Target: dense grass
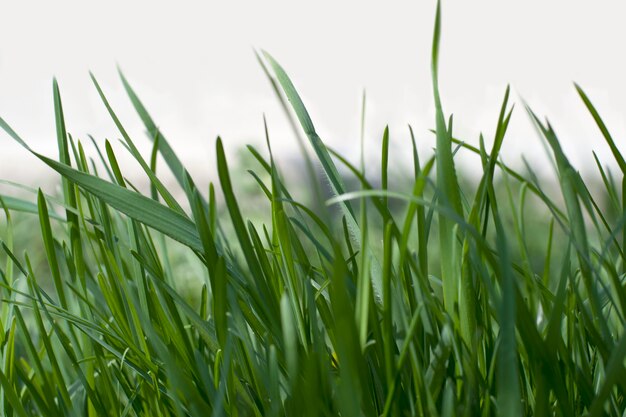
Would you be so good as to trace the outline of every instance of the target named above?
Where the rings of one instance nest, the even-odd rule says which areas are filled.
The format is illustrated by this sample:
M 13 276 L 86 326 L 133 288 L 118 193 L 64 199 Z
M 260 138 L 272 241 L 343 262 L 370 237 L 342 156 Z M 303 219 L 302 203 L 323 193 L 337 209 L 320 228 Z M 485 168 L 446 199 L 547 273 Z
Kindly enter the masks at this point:
M 131 155 L 139 162 L 151 184 L 150 196 L 142 196 L 125 177 L 109 142 L 98 153 L 98 163 L 84 155 L 82 143 L 67 133 L 58 84 L 53 88 L 59 155 L 55 160 L 35 152 L 0 118 L 0 127 L 63 178 L 63 193 L 58 200 L 39 191 L 35 202 L 2 196 L 4 211 L 2 243 L 0 414 L 10 416 L 194 416 L 217 415 L 257 416 L 536 415 L 624 415 L 626 387 L 624 317 L 626 311 L 624 207 L 623 181 L 626 163 L 584 90 L 575 87 L 613 153 L 620 172 L 614 176 L 596 160 L 604 189 L 593 194 L 563 153 L 553 128 L 525 108 L 553 153 L 559 192 L 537 180 L 530 165 L 523 175 L 504 165 L 498 158 L 513 111 L 506 89 L 492 147 L 473 147 L 453 137 L 452 117 L 446 119 L 438 91 L 437 66 L 441 22 L 438 10 L 432 52 L 436 155 L 420 161 L 413 142 L 414 167 L 411 193 L 391 190 L 388 175 L 389 131 L 383 136 L 379 179 L 325 147 L 288 75 L 268 53 L 258 56 L 285 109 L 290 110 L 316 157 L 305 156 L 313 197 L 319 199 L 328 185 L 332 196 L 325 204 L 303 204 L 293 199 L 272 155 L 268 132 L 266 150 L 249 149 L 261 168 L 251 172 L 269 209 L 267 224 L 246 221 L 247 202 L 237 198 L 221 139 L 216 140 L 219 185 L 200 191 L 125 78 L 121 80 L 153 143 L 153 153 L 145 159 L 119 121 L 94 77 L 94 84 Z M 24 253 L 16 252 L 12 219 L 23 212 L 37 217 L 41 233 Z M 482 175 L 475 187 L 459 186 L 454 159 L 457 152 L 478 154 Z M 159 153 L 188 199 L 179 203 L 159 178 L 156 163 Z M 194 298 L 182 293 L 180 273 L 194 270 L 203 284 Z M 35 267 L 30 254 L 43 242 L 45 268 Z M 320 184 L 314 175 L 316 163 L 328 179 Z

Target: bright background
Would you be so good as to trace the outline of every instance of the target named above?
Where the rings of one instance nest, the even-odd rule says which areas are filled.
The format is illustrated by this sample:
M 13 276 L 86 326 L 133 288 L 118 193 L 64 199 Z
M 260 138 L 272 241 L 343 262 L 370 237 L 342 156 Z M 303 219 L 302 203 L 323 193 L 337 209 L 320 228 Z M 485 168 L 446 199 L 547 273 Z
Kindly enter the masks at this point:
M 275 149 L 288 155 L 298 149 L 252 49 L 264 48 L 283 64 L 300 92 L 324 141 L 355 158 L 358 153 L 360 101 L 364 87 L 368 96 L 366 132 L 370 154 L 374 156 L 385 124 L 390 124 L 393 149 L 398 153 L 408 142 L 407 123 L 414 125 L 421 148 L 430 149 L 434 142 L 429 130 L 434 124 L 430 74 L 430 53 L 435 1 L 246 1 L 124 1 L 92 2 L 63 0 L 46 2 L 0 0 L 0 116 L 37 149 L 53 155 L 56 147 L 51 82 L 54 75 L 60 83 L 69 132 L 82 139 L 92 133 L 102 144 L 103 138 L 118 139 L 118 134 L 89 80 L 88 71 L 94 72 L 122 120 L 137 142 L 147 144 L 142 128 L 125 95 L 115 69 L 118 63 L 179 155 L 195 174 L 210 176 L 213 171 L 215 137 L 220 134 L 231 152 L 245 143 L 263 143 L 262 114 L 266 113 Z M 455 113 L 455 134 L 475 144 L 481 130 L 491 138 L 506 83 L 512 86 L 517 107 L 505 145 L 504 159 L 519 164 L 521 152 L 541 164 L 543 149 L 523 109 L 522 97 L 541 115 L 549 115 L 574 162 L 583 170 L 593 170 L 590 150 L 596 148 L 604 161 L 610 162 L 610 154 L 572 86 L 574 80 L 581 84 L 599 109 L 619 145 L 624 145 L 626 98 L 626 60 L 624 54 L 626 2 L 603 0 L 452 1 L 444 1 L 440 83 L 446 113 Z M 51 172 L 0 132 L 0 178 L 35 184 Z

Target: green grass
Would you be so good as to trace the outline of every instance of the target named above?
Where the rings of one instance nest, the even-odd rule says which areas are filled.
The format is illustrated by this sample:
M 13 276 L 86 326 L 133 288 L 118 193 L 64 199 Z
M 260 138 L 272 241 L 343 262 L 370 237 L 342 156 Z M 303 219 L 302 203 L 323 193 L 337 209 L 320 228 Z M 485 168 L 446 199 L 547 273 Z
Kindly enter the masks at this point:
M 150 195 L 142 195 L 127 179 L 108 140 L 93 160 L 85 155 L 82 142 L 67 133 L 58 83 L 53 86 L 59 156 L 54 159 L 37 153 L 1 118 L 0 128 L 61 176 L 63 194 L 56 197 L 34 190 L 31 199 L 2 196 L 0 346 L 0 414 L 8 416 L 401 416 L 520 416 L 624 415 L 626 409 L 625 264 L 626 162 L 587 94 L 577 85 L 577 91 L 615 157 L 620 172 L 612 173 L 595 158 L 601 183 L 584 181 L 568 160 L 551 125 L 526 108 L 518 117 L 530 117 L 552 152 L 559 184 L 540 182 L 529 164 L 524 174 L 501 163 L 499 155 L 513 111 L 507 87 L 489 150 L 482 135 L 477 148 L 455 137 L 452 118 L 444 113 L 437 77 L 441 20 L 438 6 L 432 52 L 436 153 L 430 158 L 418 157 L 412 128 L 406 132 L 414 147 L 409 190 L 394 185 L 389 151 L 396 139 L 387 128 L 381 141 L 381 173 L 352 164 L 323 143 L 291 79 L 274 58 L 264 52 L 257 55 L 300 140 L 313 203 L 297 202 L 288 188 L 304 186 L 285 179 L 272 153 L 270 135 L 266 126 L 267 150 L 248 147 L 255 164 L 247 167 L 258 187 L 254 209 L 266 208 L 265 221 L 250 221 L 251 212 L 226 158 L 222 139 L 216 139 L 218 183 L 200 191 L 125 77 L 121 80 L 154 148 L 146 159 L 120 122 L 94 76 L 93 82 L 129 153 L 137 160 L 150 183 Z M 473 184 L 460 184 L 454 161 L 458 153 L 475 154 L 480 180 Z M 168 189 L 156 169 L 159 154 L 178 183 L 178 189 Z M 38 228 L 27 241 L 28 225 Z M 318 180 L 315 165 L 326 178 Z

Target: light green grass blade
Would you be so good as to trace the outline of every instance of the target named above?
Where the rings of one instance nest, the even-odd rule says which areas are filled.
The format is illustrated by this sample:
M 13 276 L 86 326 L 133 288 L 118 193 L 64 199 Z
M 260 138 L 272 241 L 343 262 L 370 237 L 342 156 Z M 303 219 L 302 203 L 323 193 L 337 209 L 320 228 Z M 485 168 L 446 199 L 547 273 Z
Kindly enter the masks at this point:
M 297 141 L 300 152 L 303 156 L 311 185 L 313 189 L 313 196 L 317 201 L 321 201 L 322 197 L 322 193 L 316 170 L 311 157 L 305 145 L 305 141 L 290 111 L 277 82 L 270 72 L 266 64 L 259 53 L 255 49 L 255 55 L 265 74 L 268 79 L 286 117 Z
M 578 181 L 582 181 L 564 154 L 553 129 L 548 123 L 545 127 L 531 109 L 526 108 L 534 122 L 538 126 L 544 137 L 548 142 L 553 151 L 559 172 L 559 179 L 568 214 L 572 235 L 572 241 L 579 255 L 579 261 L 582 277 L 588 294 L 594 321 L 601 333 L 603 338 L 607 339 L 609 331 L 600 305 L 597 286 L 594 275 L 594 268 L 591 264 L 589 242 L 579 199 Z
M 446 123 L 442 107 L 438 84 L 438 67 L 441 24 L 441 3 L 438 1 L 432 48 L 432 70 L 433 92 L 435 101 L 436 117 L 436 153 L 438 189 L 440 193 L 440 198 L 444 205 L 449 205 L 459 216 L 463 216 L 458 182 L 451 147 L 451 131 Z M 448 313 L 456 322 L 459 318 L 455 312 L 455 305 L 458 301 L 458 288 L 461 284 L 455 272 L 460 260 L 453 255 L 458 252 L 453 248 L 457 245 L 454 230 L 454 224 L 444 217 L 439 217 L 439 245 L 441 260 L 441 278 L 443 285 L 444 305 Z
M 334 194 L 338 195 L 342 194 L 346 191 L 344 183 L 338 172 L 336 167 L 330 156 L 326 147 L 318 135 L 315 129 L 311 119 L 304 105 L 291 80 L 283 69 L 273 57 L 266 52 L 263 52 L 264 57 L 270 64 L 276 75 L 278 80 L 282 87 L 284 92 L 291 104 L 299 120 L 301 125 L 311 144 L 325 173 L 329 180 Z M 342 204 L 341 207 L 345 212 L 353 237 L 357 236 L 359 230 L 352 207 L 348 204 Z
M 586 94 L 580 86 L 575 83 L 574 85 L 578 93 L 590 114 L 591 114 L 601 132 L 613 155 L 620 169 L 625 176 L 626 174 L 626 163 L 619 149 L 615 143 L 606 126 L 596 109 Z
M 158 148 L 166 163 L 169 167 L 181 187 L 184 187 L 186 170 L 180 160 L 167 140 L 160 131 L 160 130 L 135 92 L 120 69 L 118 68 L 119 75 L 132 104 L 147 130 L 147 134 L 150 140 L 158 144 Z
M 134 219 L 146 225 L 155 229 L 197 251 L 202 251 L 202 245 L 197 233 L 195 226 L 188 218 L 167 207 L 162 205 L 147 197 L 101 179 L 92 175 L 81 172 L 67 166 L 35 152 L 0 118 L 0 125 L 18 142 L 43 162 L 72 182 L 81 187 L 86 191 L 101 199 L 114 208 Z
M 8 210 L 13 211 L 32 214 L 37 214 L 38 210 L 37 205 L 27 200 L 10 196 L 4 195 L 0 195 L 0 205 Z M 65 219 L 61 216 L 53 211 L 49 210 L 48 214 L 50 218 L 57 220 L 64 221 Z
M 162 183 L 156 175 L 150 168 L 141 155 L 115 113 L 104 94 L 104 93 L 93 74 L 89 74 L 93 83 L 110 116 L 124 139 L 124 143 L 133 157 L 135 158 L 149 178 L 152 186 L 156 188 L 168 206 L 172 209 L 184 215 L 185 212 L 173 196 Z

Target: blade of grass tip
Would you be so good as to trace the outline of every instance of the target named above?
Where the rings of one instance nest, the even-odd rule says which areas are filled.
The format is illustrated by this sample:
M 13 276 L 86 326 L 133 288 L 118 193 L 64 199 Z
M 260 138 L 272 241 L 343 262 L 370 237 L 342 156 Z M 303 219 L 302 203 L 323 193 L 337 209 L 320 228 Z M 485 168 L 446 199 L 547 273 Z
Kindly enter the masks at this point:
M 424 206 L 418 204 L 417 209 L 417 224 L 418 246 L 418 258 L 421 272 L 424 278 L 428 277 L 428 250 L 427 246 L 428 237 L 426 233 L 426 219 Z M 424 171 L 427 172 L 423 175 L 419 175 L 423 172 L 420 165 L 414 133 L 412 128 L 409 124 L 409 128 L 412 145 L 414 164 L 414 174 L 417 183 L 421 176 L 423 178 L 424 186 L 416 185 L 416 187 L 421 187 L 422 191 L 418 194 L 421 194 L 425 185 L 425 180 L 432 166 L 434 160 L 432 159 L 427 162 Z
M 212 282 L 219 251 L 216 245 L 216 241 L 209 226 L 208 219 L 208 215 L 201 203 L 198 190 L 189 177 L 185 192 L 189 195 L 189 204 L 191 209 L 193 221 L 196 225 L 198 233 L 203 245 L 204 250 L 203 254 L 205 258 L 201 260 L 206 266 L 209 278 Z M 161 247 L 165 256 L 167 247 L 165 241 L 161 241 Z M 168 260 L 165 269 L 168 274 L 171 273 L 171 267 Z
M 488 165 L 489 165 L 484 181 L 488 183 L 492 183 L 496 165 L 498 164 L 498 160 L 503 141 L 513 112 L 513 107 L 506 113 L 510 91 L 510 86 L 507 85 L 503 101 L 498 119 L 494 141 L 489 157 Z M 484 214 L 483 235 L 486 234 L 488 225 L 489 205 L 489 195 L 488 193 L 484 196 L 484 201 L 483 206 Z M 482 133 L 480 137 L 481 141 L 481 158 L 486 158 L 482 153 L 485 150 Z M 477 193 L 477 200 L 483 197 Z
M 195 223 L 201 240 L 203 245 L 206 263 L 210 278 L 213 279 L 214 269 L 216 265 L 218 254 L 213 234 L 209 226 L 207 214 L 202 206 L 198 190 L 192 182 L 191 178 L 187 177 L 189 182 L 185 185 L 188 189 L 186 193 L 190 196 L 189 201 L 193 217 Z M 162 249 L 166 249 L 165 244 Z
M 43 194 L 39 191 L 38 198 L 39 219 L 41 226 L 41 230 L 46 254 L 57 293 L 61 305 L 64 309 L 68 309 L 67 299 L 64 291 L 65 287 L 62 280 L 56 253 L 56 249 L 54 247 L 54 241 L 47 209 L 47 205 Z
M 210 183 L 209 186 L 209 214 L 208 212 L 209 227 L 213 234 L 217 235 L 216 225 L 217 219 L 217 206 L 215 193 L 215 189 L 213 183 Z
M 266 64 L 261 57 L 259 53 L 255 50 L 254 52 L 257 59 L 270 83 L 275 94 L 279 101 L 284 113 L 295 136 L 301 153 L 305 161 L 306 167 L 314 193 L 315 201 L 320 203 L 323 199 L 323 194 L 318 179 L 315 167 L 312 159 L 305 145 L 305 142 L 290 111 L 286 102 L 275 79 L 271 74 Z
M 114 182 L 114 177 L 109 165 L 105 159 L 101 149 L 94 138 L 90 135 L 88 135 L 88 136 L 92 143 L 99 157 L 101 163 L 104 167 L 110 180 Z
M 150 198 L 90 175 L 61 166 L 54 161 L 41 155 L 36 155 L 44 162 L 96 197 L 100 198 L 112 207 L 132 218 L 180 242 L 194 250 L 201 250 L 202 246 L 193 222 L 178 212 L 157 202 Z
M 69 153 L 67 135 L 64 118 L 64 116 L 60 93 L 56 77 L 53 81 L 53 89 L 56 127 L 57 135 L 57 140 L 59 155 L 59 162 L 71 166 L 71 162 Z M 72 208 L 76 208 L 76 198 L 73 185 L 64 177 L 62 178 L 65 203 Z M 76 216 L 74 213 L 68 211 L 66 214 L 71 228 L 78 226 Z
M 581 87 L 578 84 L 574 83 L 576 89 L 583 102 L 600 130 L 612 153 L 620 169 L 625 176 L 626 174 L 626 163 L 620 151 L 616 145 L 606 126 L 595 107 Z
M 582 181 L 563 152 L 555 132 L 548 122 L 545 127 L 543 124 L 529 107 L 526 109 L 537 127 L 552 149 L 557 165 L 562 194 L 564 198 L 572 234 L 572 241 L 577 250 L 583 282 L 587 291 L 592 311 L 594 324 L 601 332 L 604 341 L 610 340 L 610 332 L 602 310 L 594 275 L 594 271 L 591 264 L 590 249 L 584 220 L 578 197 L 580 192 L 577 188 L 577 182 Z
M 487 166 L 487 160 L 482 133 L 480 138 L 481 159 L 483 163 L 485 173 L 481 181 L 468 219 L 469 223 L 480 229 L 480 209 L 484 210 L 484 221 L 482 229 L 483 236 L 486 235 L 490 202 L 490 195 L 489 191 L 493 186 L 493 177 L 496 165 L 511 115 L 512 110 L 507 113 L 507 106 L 511 87 L 507 86 L 499 113 L 493 145 L 489 157 Z M 476 301 L 478 297 L 472 281 L 472 276 L 470 262 L 470 237 L 466 236 L 463 243 L 463 250 L 461 284 L 459 295 L 459 304 L 461 331 L 464 340 L 471 349 L 476 328 Z
M 244 220 L 242 215 L 231 183 L 225 154 L 221 138 L 218 137 L 216 143 L 217 161 L 219 177 L 227 207 L 230 213 L 236 233 L 241 245 L 244 256 L 249 267 L 253 275 L 260 278 L 260 269 L 258 261 L 254 255 L 254 251 L 246 228 Z
M 414 177 L 417 178 L 419 174 L 420 170 L 420 164 L 416 141 L 413 129 L 411 125 L 409 124 L 408 126 L 412 148 L 413 165 L 414 171 Z
M 425 231 L 425 219 L 424 206 L 411 201 L 408 206 L 401 235 L 399 241 L 399 258 L 398 265 L 404 265 L 407 260 L 410 260 L 411 254 L 408 250 L 409 246 L 409 239 L 411 234 L 413 217 L 417 216 L 418 262 L 418 282 L 422 285 L 422 290 L 425 294 L 429 293 L 427 280 L 428 274 L 427 239 Z M 418 174 L 415 178 L 412 194 L 413 198 L 423 198 L 424 189 L 426 184 L 426 180 L 434 164 L 434 156 L 428 160 L 423 169 L 418 165 Z M 405 285 L 408 291 L 412 291 L 413 283 L 407 275 Z
M 607 175 L 607 169 L 604 168 L 595 151 L 592 151 L 592 153 L 596 166 L 601 177 L 606 191 L 614 209 L 618 213 L 621 209 L 621 204 L 618 195 L 617 189 L 611 176 L 610 173 Z
M 158 146 L 160 141 L 158 135 L 154 140 L 150 158 L 150 168 L 156 175 L 157 166 Z M 155 185 L 151 183 L 150 187 L 151 191 L 151 197 L 156 200 L 158 200 L 158 191 Z
M 31 187 L 8 180 L 4 180 L 0 179 L 0 184 L 15 188 L 16 188 L 27 193 L 36 196 L 40 190 L 37 188 Z M 46 199 L 49 203 L 53 203 L 58 206 L 62 207 L 67 210 L 72 208 L 67 207 L 64 202 L 58 198 L 54 196 L 44 193 Z
M 301 210 L 308 211 L 299 204 L 295 204 L 291 195 L 279 175 L 274 175 L 274 165 L 267 127 L 265 123 L 266 142 L 270 153 L 270 162 L 266 161 L 253 146 L 249 145 L 247 147 L 250 152 L 272 179 L 272 185 L 275 181 L 277 186 L 273 186 L 278 192 L 272 193 L 255 172 L 247 170 L 255 179 L 269 200 L 272 201 L 274 206 L 278 207 L 282 201 L 292 204 L 297 217 L 289 218 L 295 222 L 296 226 L 302 229 L 307 236 L 312 236 Z M 317 210 L 316 212 L 320 216 L 326 217 L 327 210 Z M 315 211 L 316 207 L 308 206 Z M 328 253 L 324 248 L 321 252 Z M 323 222 L 328 224 L 328 218 Z M 273 195 L 274 194 L 279 197 L 274 198 Z M 274 213 L 273 208 L 271 213 Z
M 173 276 L 168 247 L 165 240 L 165 236 L 161 233 L 158 238 L 163 254 L 163 262 L 168 276 Z M 158 135 L 154 140 L 153 146 L 150 159 L 150 168 L 156 175 L 157 167 L 158 150 L 158 146 L 160 142 L 160 138 Z M 158 190 L 154 183 L 150 182 L 150 191 L 152 199 L 159 201 L 159 195 Z M 206 205 L 201 195 L 196 196 L 202 204 L 203 209 L 206 210 Z M 191 179 L 190 175 L 188 179 Z
M 384 191 L 388 189 L 388 173 L 389 151 L 389 128 L 390 127 L 386 126 L 383 135 L 382 143 L 381 162 L 381 187 Z M 383 205 L 388 208 L 388 199 L 385 197 L 383 197 Z
M 331 157 L 327 148 L 315 130 L 311 119 L 304 105 L 291 80 L 277 61 L 268 53 L 263 51 L 264 57 L 270 64 L 275 73 L 282 88 L 299 120 L 302 127 L 309 140 L 330 183 L 332 191 L 336 195 L 340 195 L 346 192 L 345 186 Z M 341 201 L 339 206 L 346 218 L 354 245 L 356 250 L 360 250 L 362 246 L 360 239 L 361 233 L 351 204 L 347 201 Z M 376 297 L 378 303 L 382 299 L 381 281 L 381 266 L 379 261 L 370 249 L 366 255 L 372 257 L 372 283 Z
M 309 140 L 330 182 L 334 194 L 339 195 L 345 193 L 345 185 L 338 172 L 336 167 L 331 158 L 326 147 L 317 133 L 310 117 L 304 105 L 291 80 L 277 61 L 268 53 L 263 51 L 264 57 L 270 64 L 276 75 L 278 80 L 281 85 L 297 116 L 303 129 Z M 359 234 L 359 230 L 353 210 L 349 203 L 345 203 L 340 206 L 345 213 L 350 227 L 353 238 Z
M 560 208 L 554 205 L 552 201 L 548 199 L 541 189 L 538 188 L 538 181 L 528 179 L 518 172 L 500 161 L 495 161 L 496 165 L 504 172 L 505 172 L 519 182 L 527 184 L 530 191 L 542 200 L 554 212 L 556 217 L 563 218 L 564 214 Z M 454 137 L 452 137 L 452 142 L 469 151 L 478 155 L 481 155 L 481 150 L 470 144 L 469 144 L 462 140 Z M 532 168 L 527 164 L 524 166 L 532 173 Z M 550 155 L 551 160 L 554 158 Z M 524 157 L 522 157 L 523 161 Z
M 578 84 L 574 83 L 576 90 L 596 123 L 601 132 L 613 155 L 623 175 L 622 184 L 622 209 L 626 210 L 626 163 L 619 149 L 616 145 L 605 124 L 595 107 L 581 87 Z M 622 245 L 626 249 L 626 231 L 624 231 Z
M 110 142 L 107 139 L 105 142 L 105 150 L 113 175 L 113 181 L 117 183 L 120 187 L 126 188 L 126 182 L 120 168 L 115 154 Z
M 453 159 L 451 134 L 447 128 L 441 101 L 438 83 L 438 68 L 439 48 L 441 32 L 441 2 L 438 0 L 436 14 L 432 48 L 432 75 L 433 89 L 436 111 L 436 133 L 437 141 L 436 145 L 437 161 L 437 169 L 439 185 L 443 192 L 443 196 L 446 200 L 445 204 L 450 204 L 453 209 L 460 215 L 462 215 L 460 192 Z
M 463 216 L 461 204 L 459 186 L 456 175 L 452 152 L 451 135 L 446 125 L 442 107 L 438 85 L 438 65 L 441 24 L 441 2 L 438 0 L 435 22 L 432 49 L 432 77 L 436 114 L 436 152 L 437 174 L 437 188 L 440 194 L 440 198 L 443 205 L 449 205 L 459 216 Z M 441 266 L 441 277 L 443 288 L 444 306 L 449 315 L 457 320 L 454 308 L 457 298 L 458 279 L 455 275 L 456 265 L 459 260 L 452 257 L 455 252 L 453 249 L 457 241 L 453 234 L 454 224 L 444 216 L 439 216 L 439 231 Z
M 184 187 L 186 170 L 180 160 L 167 140 L 153 120 L 143 104 L 131 86 L 119 67 L 118 72 L 123 84 L 125 90 L 132 104 L 147 130 L 147 134 L 150 140 L 154 142 L 158 141 L 158 149 L 164 160 L 172 172 L 181 187 Z M 206 201 L 202 199 L 202 204 L 206 207 Z
M 62 177 L 64 200 L 67 206 L 73 210 L 66 210 L 66 217 L 68 221 L 71 248 L 75 266 L 78 272 L 83 289 L 85 285 L 83 250 L 81 241 L 80 224 L 78 215 L 76 211 L 78 207 L 76 193 L 76 185 L 70 182 L 66 177 Z M 53 81 L 53 89 L 56 127 L 59 156 L 59 162 L 71 167 L 71 161 L 69 153 L 68 140 L 72 137 L 67 133 L 65 123 L 62 103 L 58 83 L 55 77 Z M 78 157 L 76 157 L 77 164 L 80 164 Z M 44 200 L 40 192 L 40 198 Z M 73 141 L 72 146 L 74 150 Z
M 44 163 L 88 192 L 122 213 L 164 234 L 196 251 L 202 251 L 203 247 L 194 224 L 188 218 L 173 210 L 147 197 L 89 174 L 83 173 L 49 158 L 34 151 L 0 118 L 0 125 L 12 138 Z
M 26 276 L 29 274 L 28 273 L 21 264 L 13 252 L 7 245 L 4 241 L 0 240 L 0 245 L 5 253 L 8 257 L 7 262 L 11 262 L 17 267 L 19 271 L 22 275 Z
M 267 284 L 268 280 L 264 277 L 262 268 L 258 260 L 236 198 L 234 192 L 231 181 L 222 141 L 218 136 L 216 143 L 217 160 L 218 174 L 224 196 L 225 202 L 231 218 L 235 231 L 238 240 L 250 273 L 247 277 L 250 283 L 256 287 L 259 293 L 253 295 L 259 300 L 272 300 L 272 294 L 270 289 Z M 269 321 L 269 326 L 275 331 L 278 327 L 278 323 L 274 321 L 278 316 L 270 304 L 266 302 L 258 304 L 263 310 L 265 318 Z
M 139 151 L 121 123 L 119 119 L 113 110 L 104 93 L 94 75 L 90 73 L 91 79 L 101 99 L 111 118 L 121 134 L 124 140 L 123 143 L 127 148 L 131 154 L 140 165 L 150 180 L 150 182 L 159 192 L 168 206 L 172 209 L 183 215 L 186 215 L 182 208 L 173 196 L 162 183 L 144 160 Z
M 34 214 L 38 214 L 38 209 L 37 205 L 29 201 L 19 198 L 4 195 L 0 195 L 0 205 L 7 210 L 25 213 Z M 65 220 L 62 216 L 51 210 L 49 212 L 49 217 L 56 220 L 65 221 Z
M 513 112 L 513 108 L 510 109 L 508 113 L 506 111 L 510 94 L 510 86 L 507 85 L 498 120 L 496 130 L 493 147 L 492 148 L 489 159 L 489 178 L 492 180 L 499 155 L 508 125 Z
M 272 214 L 272 225 L 278 239 L 278 245 L 282 259 L 282 263 L 285 268 L 286 276 L 285 282 L 290 301 L 292 304 L 292 309 L 296 319 L 297 329 L 300 336 L 301 342 L 307 352 L 308 347 L 302 307 L 299 301 L 302 299 L 301 288 L 295 267 L 297 262 L 299 240 L 292 238 L 292 228 L 285 210 L 281 198 L 281 183 L 276 165 L 274 159 L 266 123 L 264 119 L 266 142 L 270 157 L 272 192 L 271 208 Z M 268 287 L 268 293 L 271 293 L 271 283 Z
M 84 151 L 84 148 L 80 140 L 75 140 L 69 132 L 67 135 L 69 145 L 70 145 L 76 166 L 78 170 L 89 173 L 89 165 L 87 157 Z M 97 171 L 92 173 L 97 176 Z

